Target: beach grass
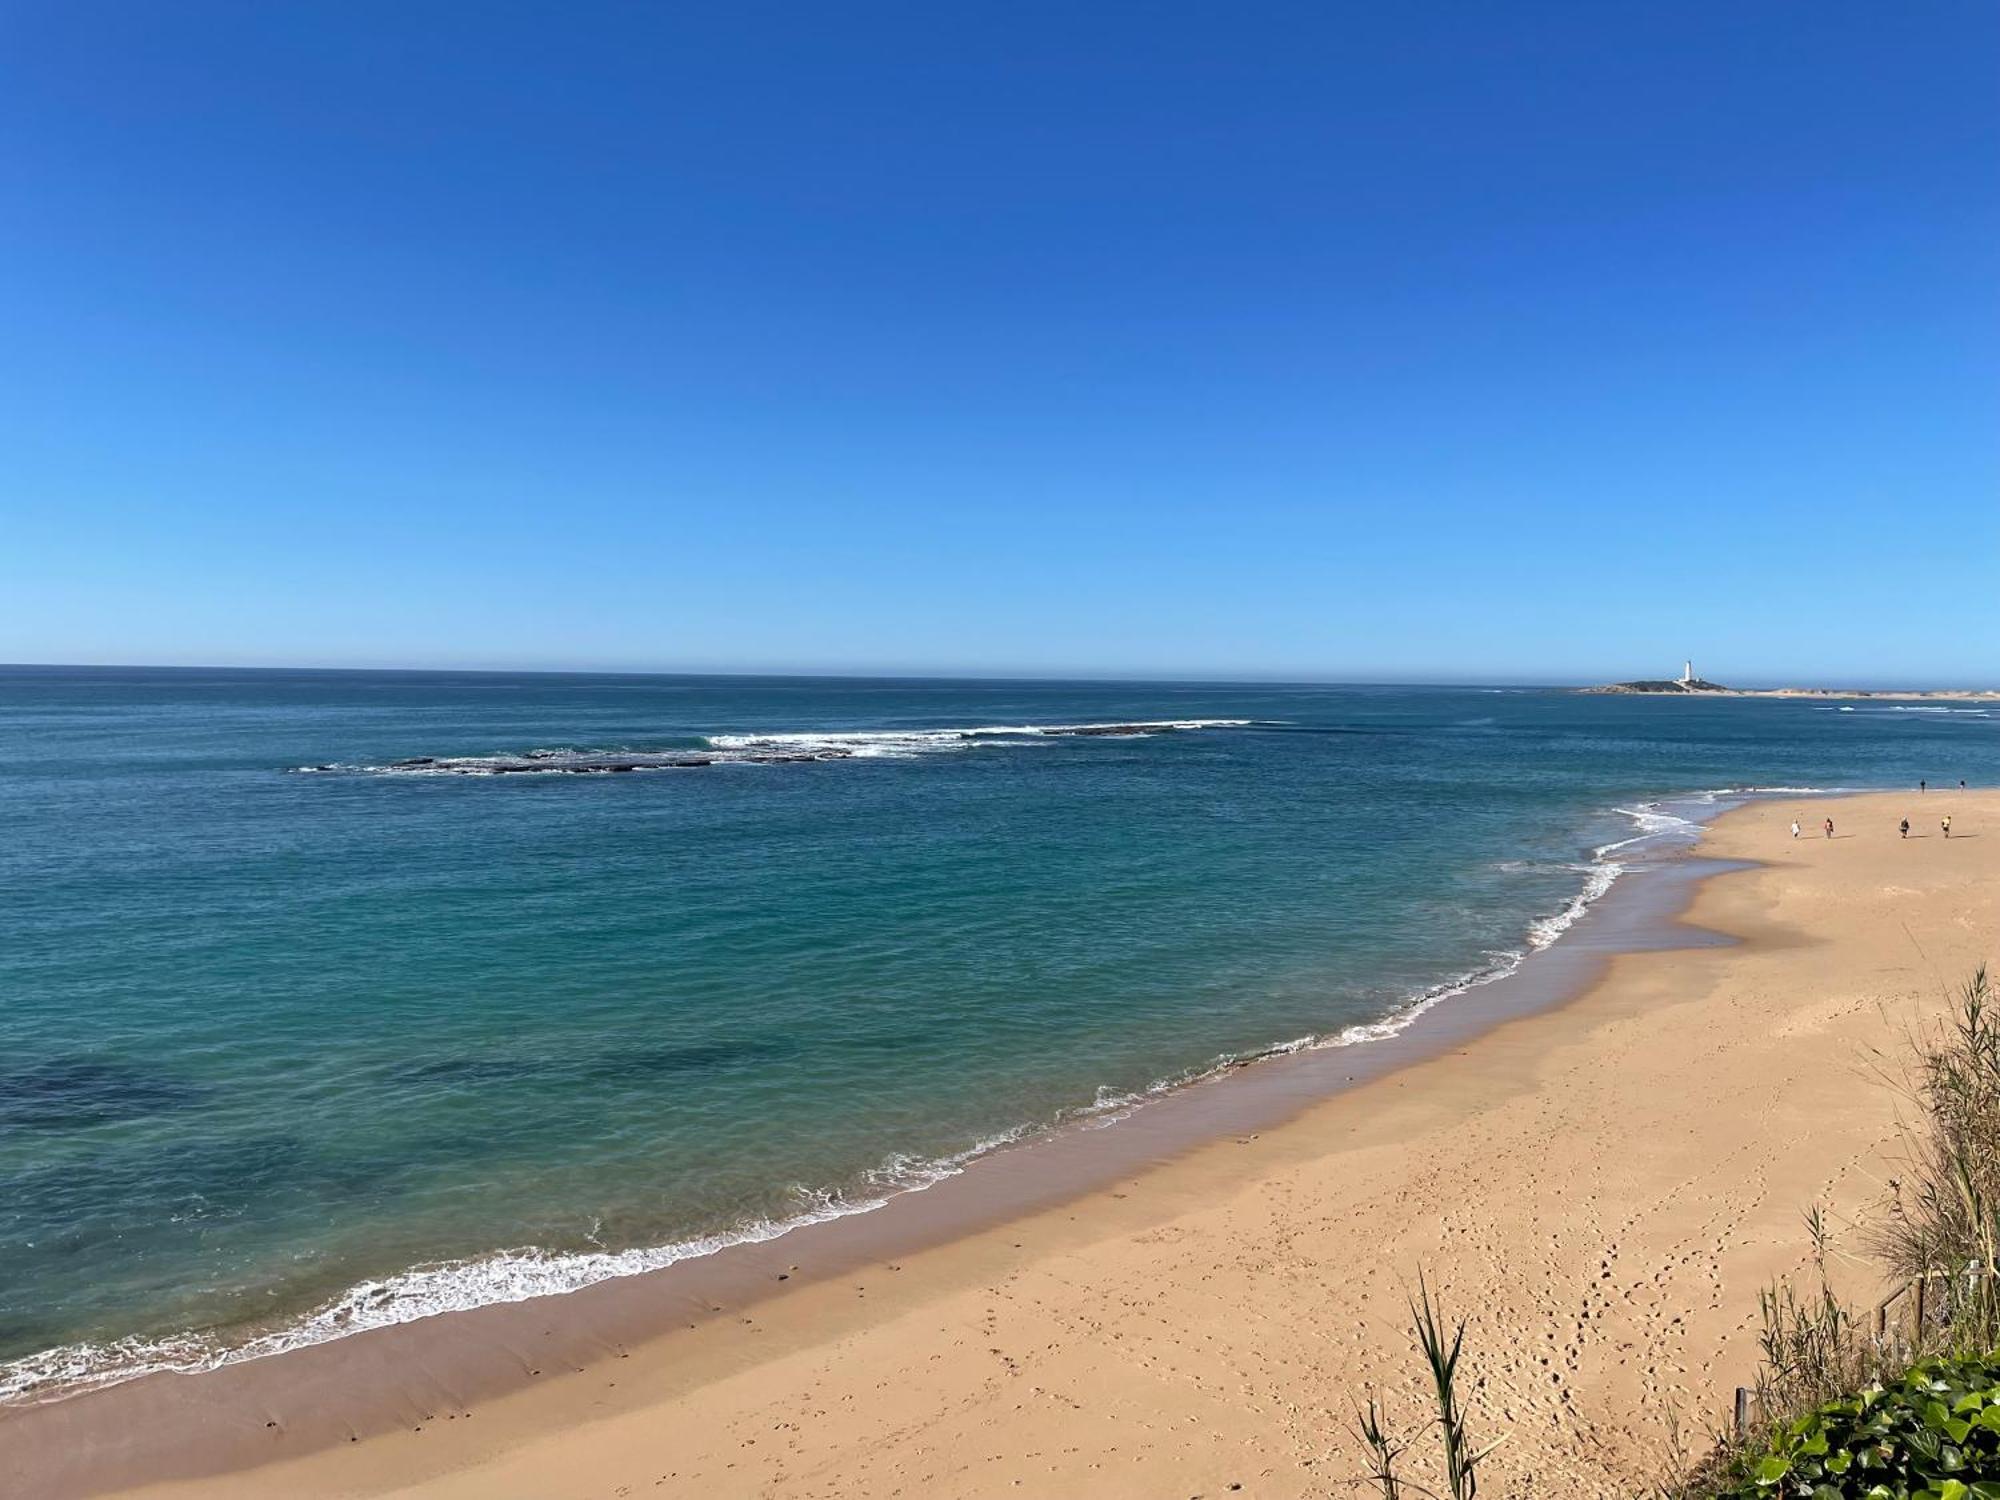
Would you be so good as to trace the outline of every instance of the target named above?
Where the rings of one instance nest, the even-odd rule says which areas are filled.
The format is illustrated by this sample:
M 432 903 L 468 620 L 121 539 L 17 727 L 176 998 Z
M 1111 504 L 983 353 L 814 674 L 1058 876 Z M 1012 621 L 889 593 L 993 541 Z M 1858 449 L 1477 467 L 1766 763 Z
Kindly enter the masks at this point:
M 1760 1293 L 1762 1365 L 1754 1389 L 1755 1427 L 1722 1437 L 1706 1460 L 1660 1490 L 1665 1500 L 1746 1495 L 2000 1495 L 2000 1254 L 2000 1022 L 1989 974 L 1983 966 L 1954 993 L 1944 1019 L 1912 1036 L 1911 1056 L 1897 1084 L 1910 1108 L 1901 1131 L 1901 1173 L 1888 1182 L 1884 1215 L 1864 1239 L 1864 1249 L 1896 1291 L 1883 1301 L 1871 1326 L 1835 1296 L 1827 1272 L 1828 1222 L 1817 1206 L 1805 1216 L 1817 1286 L 1805 1295 L 1783 1281 Z
M 1498 1440 L 1479 1448 L 1472 1439 L 1459 1389 L 1459 1376 L 1467 1325 L 1462 1317 L 1448 1326 L 1445 1312 L 1420 1272 L 1417 1293 L 1409 1302 L 1414 1336 L 1428 1370 L 1436 1412 L 1427 1429 L 1436 1432 L 1443 1475 L 1443 1500 L 1476 1500 L 1480 1464 L 1500 1445 Z M 1369 1478 L 1384 1500 L 1399 1500 L 1407 1491 L 1426 1496 L 1438 1493 L 1402 1479 L 1397 1464 L 1410 1445 L 1391 1438 L 1383 1427 L 1384 1414 L 1375 1397 L 1370 1398 L 1357 1424 L 1370 1458 Z
M 1903 1172 L 1891 1182 L 1889 1212 L 1871 1238 L 1870 1249 L 1894 1278 L 1925 1289 L 1911 1341 L 1917 1348 L 1966 1353 L 2000 1346 L 2000 1180 L 2000 1014 L 1988 973 L 1983 967 L 1964 985 L 1946 1019 L 1919 1037 L 1905 1094 L 1914 1107 L 1912 1124 L 1904 1133 Z
M 1960 1500 L 2000 1500 L 2000 1095 L 2000 1021 L 1988 972 L 1982 967 L 1953 994 L 1945 1018 L 1911 1037 L 1911 1054 L 1898 1086 L 1911 1109 L 1901 1129 L 1903 1172 L 1888 1183 L 1884 1218 L 1864 1241 L 1865 1251 L 1889 1282 L 1909 1289 L 1884 1301 L 1882 1310 L 1908 1300 L 1904 1324 L 1861 1316 L 1836 1293 L 1829 1268 L 1830 1225 L 1825 1210 L 1816 1204 L 1803 1215 L 1813 1282 L 1806 1291 L 1783 1279 L 1759 1291 L 1761 1364 L 1751 1394 L 1752 1423 L 1715 1430 L 1705 1454 L 1690 1463 L 1674 1422 L 1665 1475 L 1654 1488 L 1655 1500 L 1731 1500 L 1751 1496 L 1836 1500 L 1847 1495 Z M 1358 1425 L 1369 1458 L 1365 1481 L 1384 1500 L 1414 1495 L 1475 1500 L 1480 1462 L 1499 1444 L 1474 1448 L 1458 1392 L 1467 1323 L 1449 1323 L 1421 1272 L 1411 1309 L 1416 1339 L 1434 1391 L 1442 1490 L 1433 1490 L 1402 1475 L 1398 1464 L 1414 1444 L 1390 1436 L 1382 1407 L 1371 1397 Z

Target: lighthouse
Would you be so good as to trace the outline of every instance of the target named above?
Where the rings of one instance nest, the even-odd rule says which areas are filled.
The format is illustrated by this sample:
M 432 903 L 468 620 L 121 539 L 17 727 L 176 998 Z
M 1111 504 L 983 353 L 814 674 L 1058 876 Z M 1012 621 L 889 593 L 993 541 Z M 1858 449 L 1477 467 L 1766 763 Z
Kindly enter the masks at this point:
M 1690 686 L 1696 681 L 1690 661 L 1684 661 L 1684 669 L 1678 683 L 1684 687 Z

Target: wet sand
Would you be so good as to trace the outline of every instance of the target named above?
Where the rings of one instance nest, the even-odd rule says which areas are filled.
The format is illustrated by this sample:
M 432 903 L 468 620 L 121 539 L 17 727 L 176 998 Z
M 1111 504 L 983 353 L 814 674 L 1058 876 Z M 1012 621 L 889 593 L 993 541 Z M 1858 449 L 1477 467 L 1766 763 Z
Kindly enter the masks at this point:
M 1692 859 L 1619 887 L 1564 940 L 1512 978 L 1446 1001 L 1395 1041 L 1287 1058 L 1186 1090 L 1116 1126 L 1006 1153 L 925 1194 L 762 1246 L 563 1297 L 429 1320 L 199 1376 L 160 1376 L 0 1418 L 0 1469 L 13 1493 L 214 1496 L 988 1495 L 1320 1494 L 1356 1474 L 1351 1411 L 1373 1381 L 1411 1429 L 1419 1415 L 1402 1298 L 1419 1268 L 1466 1314 L 1479 1424 L 1509 1439 L 1493 1462 L 1497 1493 L 1626 1496 L 1655 1466 L 1670 1406 L 1692 1425 L 1715 1419 L 1754 1366 L 1755 1289 L 1803 1259 L 1802 1208 L 1830 1203 L 1847 1234 L 1875 1197 L 1894 1132 L 1894 1095 L 1868 1075 L 1870 1047 L 1896 1055 L 1899 1031 L 1984 956 L 2000 906 L 2000 840 L 1978 837 L 2000 794 L 1936 794 L 1760 802 L 1725 816 Z M 1842 838 L 1790 841 L 1785 828 L 1832 814 Z M 1896 839 L 1904 814 L 1926 839 Z M 1945 810 L 1960 837 L 1936 837 Z M 1686 926 L 1668 917 L 1691 894 Z

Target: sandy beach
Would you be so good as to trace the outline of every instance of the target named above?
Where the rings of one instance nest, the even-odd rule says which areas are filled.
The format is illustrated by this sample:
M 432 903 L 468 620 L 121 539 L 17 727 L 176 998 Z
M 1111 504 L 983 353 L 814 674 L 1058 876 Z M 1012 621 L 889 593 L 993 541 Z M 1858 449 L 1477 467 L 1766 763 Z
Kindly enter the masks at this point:
M 1734 942 L 1616 955 L 1584 994 L 1311 1105 L 1282 1124 L 1185 1150 L 1105 1187 L 906 1255 L 763 1288 L 678 1330 L 626 1342 L 603 1336 L 494 1394 L 352 1346 L 345 1368 L 399 1387 L 395 1419 L 336 1441 L 310 1420 L 310 1388 L 284 1389 L 286 1356 L 237 1367 L 228 1420 L 202 1415 L 204 1376 L 168 1377 L 180 1422 L 176 1462 L 148 1465 L 165 1438 L 136 1424 L 130 1386 L 0 1417 L 0 1469 L 20 1494 L 122 1493 L 160 1500 L 407 1495 L 452 1500 L 592 1500 L 616 1496 L 1342 1495 L 1358 1472 L 1352 1415 L 1369 1388 L 1386 1394 L 1392 1421 L 1413 1432 L 1422 1414 L 1404 1304 L 1420 1270 L 1451 1310 L 1466 1313 L 1476 1430 L 1506 1440 L 1489 1470 L 1494 1495 L 1630 1497 L 1658 1468 L 1674 1413 L 1690 1429 L 1717 1422 L 1756 1364 L 1757 1289 L 1804 1264 L 1803 1210 L 1823 1204 L 1849 1247 L 1893 1167 L 1897 1098 L 1876 1071 L 1902 1057 L 1900 1036 L 1991 952 L 2000 885 L 2000 793 L 1913 793 L 1756 802 L 1717 821 L 1700 853 L 1755 864 L 1702 882 L 1683 920 Z M 211 1428 L 230 1470 L 132 1487 L 135 1475 L 173 1473 Z M 1877 1292 L 1865 1265 L 1839 1262 L 1855 1301 Z M 570 1299 L 551 1299 L 530 1314 L 557 1326 Z

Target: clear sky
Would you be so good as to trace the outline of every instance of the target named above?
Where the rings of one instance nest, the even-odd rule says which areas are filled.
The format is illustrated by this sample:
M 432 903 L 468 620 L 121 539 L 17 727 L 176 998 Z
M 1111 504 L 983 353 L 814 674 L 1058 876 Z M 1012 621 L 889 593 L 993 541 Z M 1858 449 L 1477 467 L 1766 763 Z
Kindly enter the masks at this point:
M 1988 0 L 1612 3 L 693 3 L 11 0 L 0 23 L 0 661 L 959 671 L 1549 681 L 1674 673 L 1685 656 L 1720 681 L 2000 679 L 2000 8 Z

